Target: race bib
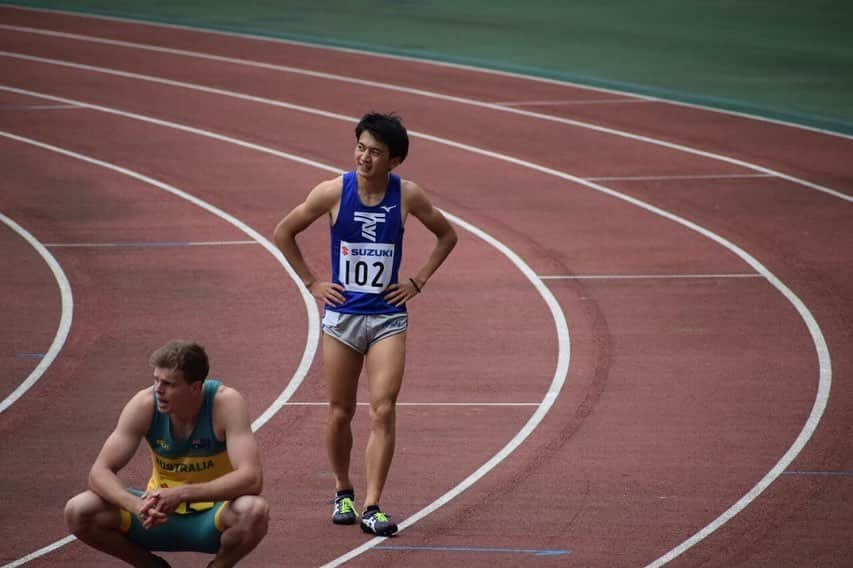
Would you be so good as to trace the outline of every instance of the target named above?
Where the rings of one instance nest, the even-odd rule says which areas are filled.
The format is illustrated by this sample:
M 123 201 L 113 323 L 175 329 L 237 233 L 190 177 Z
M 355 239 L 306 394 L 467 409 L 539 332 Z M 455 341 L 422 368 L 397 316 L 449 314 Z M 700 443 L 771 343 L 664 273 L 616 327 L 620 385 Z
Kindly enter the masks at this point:
M 395 253 L 395 245 L 380 243 L 351 243 L 340 241 L 338 275 L 341 282 L 348 291 L 378 294 L 385 290 L 390 283 Z

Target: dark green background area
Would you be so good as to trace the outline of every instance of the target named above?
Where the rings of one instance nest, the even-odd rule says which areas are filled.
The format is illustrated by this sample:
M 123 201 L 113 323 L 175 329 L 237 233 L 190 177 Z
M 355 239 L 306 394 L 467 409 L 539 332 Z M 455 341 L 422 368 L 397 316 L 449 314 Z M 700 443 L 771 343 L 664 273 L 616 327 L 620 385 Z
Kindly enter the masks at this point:
M 853 1 L 731 0 L 525 0 L 363 0 L 351 2 L 340 0 L 194 0 L 172 1 L 140 0 L 25 0 L 1 3 L 79 11 L 240 32 L 466 64 L 610 88 L 732 110 L 853 134 Z

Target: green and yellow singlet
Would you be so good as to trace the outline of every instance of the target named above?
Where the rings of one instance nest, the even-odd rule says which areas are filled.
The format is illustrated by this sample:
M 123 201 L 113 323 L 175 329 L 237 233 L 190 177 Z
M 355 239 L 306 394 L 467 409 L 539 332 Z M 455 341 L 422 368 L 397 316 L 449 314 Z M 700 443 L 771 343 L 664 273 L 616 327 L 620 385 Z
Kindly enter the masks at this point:
M 233 467 L 227 454 L 225 441 L 221 441 L 216 438 L 213 423 L 213 399 L 222 382 L 209 379 L 203 385 L 203 402 L 194 429 L 187 439 L 177 439 L 172 436 L 169 416 L 159 412 L 155 401 L 154 413 L 151 424 L 146 434 L 146 440 L 150 448 L 153 467 L 147 487 L 148 492 L 160 488 L 171 488 L 193 483 L 207 482 L 233 471 Z M 181 514 L 206 510 L 214 506 L 214 502 L 202 502 L 198 503 L 182 503 L 174 513 Z

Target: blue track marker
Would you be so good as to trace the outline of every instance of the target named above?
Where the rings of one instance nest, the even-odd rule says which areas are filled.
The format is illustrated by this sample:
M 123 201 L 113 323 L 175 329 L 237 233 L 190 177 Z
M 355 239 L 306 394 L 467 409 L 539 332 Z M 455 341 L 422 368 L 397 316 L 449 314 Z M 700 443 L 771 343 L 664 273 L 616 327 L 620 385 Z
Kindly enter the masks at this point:
M 381 546 L 375 546 L 375 550 L 422 551 L 453 552 L 505 553 L 532 554 L 538 556 L 557 556 L 570 554 L 571 550 L 549 549 L 534 549 L 512 548 L 476 547 L 436 546 L 403 546 L 391 545 Z

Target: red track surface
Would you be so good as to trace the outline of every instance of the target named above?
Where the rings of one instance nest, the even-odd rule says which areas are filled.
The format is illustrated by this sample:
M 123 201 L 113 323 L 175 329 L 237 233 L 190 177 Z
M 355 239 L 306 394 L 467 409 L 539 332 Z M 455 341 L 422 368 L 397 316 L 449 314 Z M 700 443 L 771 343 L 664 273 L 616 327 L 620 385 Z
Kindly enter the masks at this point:
M 853 551 L 852 475 L 851 316 L 853 312 L 853 214 L 852 139 L 661 102 L 533 107 L 528 110 L 629 133 L 635 137 L 414 93 L 181 55 L 3 29 L 0 51 L 206 86 L 355 118 L 368 109 L 397 110 L 412 131 L 511 157 L 515 162 L 418 136 L 401 174 L 425 184 L 437 205 L 502 242 L 540 276 L 713 275 L 700 278 L 542 279 L 568 320 L 572 354 L 565 386 L 528 439 L 471 487 L 382 546 L 357 555 L 348 565 L 433 566 L 442 564 L 599 567 L 646 566 L 700 531 L 756 486 L 791 447 L 812 412 L 821 378 L 834 381 L 826 410 L 803 452 L 749 506 L 671 562 L 670 566 L 846 566 Z M 190 247 L 48 247 L 68 276 L 75 303 L 70 337 L 39 383 L 0 416 L 0 459 L 3 475 L 0 562 L 12 562 L 67 535 L 60 512 L 65 499 L 83 488 L 88 467 L 129 393 L 148 382 L 147 353 L 172 336 L 194 337 L 209 347 L 215 375 L 246 393 L 255 417 L 273 402 L 298 370 L 310 319 L 298 290 L 277 260 L 258 244 Z M 537 408 L 559 371 L 556 320 L 532 282 L 495 247 L 462 229 L 459 247 L 411 309 L 410 362 L 401 402 L 398 450 L 383 504 L 400 521 L 418 513 L 485 463 L 514 437 Z M 137 172 L 191 194 L 268 237 L 276 221 L 330 171 L 192 132 L 88 108 L 38 108 L 58 102 L 0 88 L 0 130 Z M 249 240 L 248 236 L 228 221 L 139 179 L 14 139 L 0 137 L 3 183 L 0 210 L 45 244 Z M 2 54 L 3 86 L 152 117 L 237 139 L 341 169 L 350 167 L 352 122 L 285 106 Z M 0 24 L 51 30 L 296 67 L 486 102 L 624 98 L 618 94 L 398 60 L 176 29 L 0 8 Z M 323 406 L 287 405 L 258 430 L 273 516 L 270 534 L 245 564 L 251 566 L 316 566 L 333 560 L 368 541 L 357 529 L 334 527 L 328 522 L 331 481 L 322 444 Z M 60 307 L 55 281 L 36 251 L 0 224 L 3 261 L 2 397 L 29 375 L 55 334 Z M 689 176 L 693 179 L 615 180 L 595 182 L 702 227 L 707 235 L 569 177 Z M 31 561 L 30 566 L 112 565 L 76 541 Z M 289 402 L 322 402 L 325 394 L 317 361 Z M 316 268 L 326 264 L 327 235 L 316 226 L 301 242 Z M 818 369 L 817 345 L 794 301 L 812 313 L 831 357 L 831 368 Z M 418 262 L 429 246 L 425 231 L 410 227 L 407 262 Z M 750 164 L 834 190 L 840 197 L 783 177 L 718 177 L 759 173 Z M 356 423 L 355 479 L 360 479 L 366 412 Z M 126 477 L 140 486 L 149 466 L 141 454 Z M 742 249 L 767 268 L 768 280 L 734 252 Z M 172 555 L 176 567 L 201 562 L 190 555 Z M 773 276 L 792 290 L 793 301 L 773 285 Z M 647 137 L 701 152 L 669 147 L 636 137 Z M 543 557 L 526 551 L 571 551 Z

